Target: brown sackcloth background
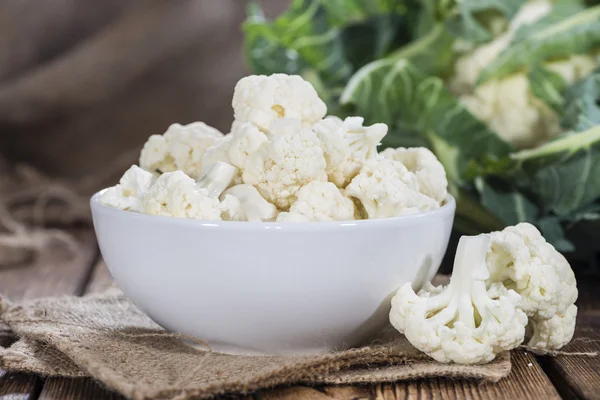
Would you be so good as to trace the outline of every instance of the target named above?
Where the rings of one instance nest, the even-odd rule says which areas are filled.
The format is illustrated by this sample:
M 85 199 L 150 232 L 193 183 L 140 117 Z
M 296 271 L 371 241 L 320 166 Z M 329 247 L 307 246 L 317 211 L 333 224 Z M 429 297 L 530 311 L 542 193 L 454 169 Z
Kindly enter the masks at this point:
M 446 365 L 437 363 L 415 349 L 399 334 L 392 329 L 385 329 L 377 340 L 367 346 L 320 355 L 296 356 L 235 356 L 211 352 L 198 343 L 194 346 L 186 344 L 180 336 L 166 332 L 135 307 L 118 289 L 111 288 L 104 292 L 86 297 L 64 297 L 40 299 L 14 304 L 0 297 L 0 322 L 6 323 L 20 339 L 8 348 L 0 348 L 0 368 L 10 371 L 21 371 L 47 376 L 92 377 L 111 389 L 133 399 L 178 399 L 207 398 L 218 394 L 245 393 L 278 385 L 297 383 L 319 384 L 372 383 L 431 377 L 449 377 L 470 378 L 485 381 L 498 381 L 510 372 L 510 357 L 508 353 L 502 354 L 490 364 L 477 366 Z

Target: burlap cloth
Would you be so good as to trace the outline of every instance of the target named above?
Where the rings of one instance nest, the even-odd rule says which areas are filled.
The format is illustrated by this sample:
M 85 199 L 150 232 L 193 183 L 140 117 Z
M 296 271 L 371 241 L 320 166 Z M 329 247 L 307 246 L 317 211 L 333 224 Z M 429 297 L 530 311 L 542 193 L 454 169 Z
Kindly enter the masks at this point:
M 489 381 L 498 381 L 510 372 L 510 357 L 508 353 L 503 354 L 490 364 L 478 366 L 444 365 L 436 363 L 412 347 L 404 338 L 392 329 L 384 329 L 380 337 L 368 346 L 320 355 L 296 356 L 235 356 L 216 353 L 185 344 L 180 336 L 166 332 L 128 301 L 118 289 L 111 288 L 104 292 L 84 297 L 66 297 L 38 299 L 16 304 L 0 297 L 0 321 L 6 323 L 19 339 L 8 348 L 0 348 L 0 368 L 10 371 L 30 372 L 46 376 L 91 377 L 126 396 L 135 399 L 199 399 L 227 393 L 245 393 L 278 385 L 298 383 L 319 384 L 372 383 L 430 377 L 468 378 Z

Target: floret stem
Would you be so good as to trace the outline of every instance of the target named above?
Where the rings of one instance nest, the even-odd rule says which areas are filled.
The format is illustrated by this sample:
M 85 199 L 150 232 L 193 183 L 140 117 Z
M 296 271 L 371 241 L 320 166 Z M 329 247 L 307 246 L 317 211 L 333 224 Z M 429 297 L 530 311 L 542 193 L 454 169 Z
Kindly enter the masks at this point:
M 458 320 L 462 322 L 468 327 L 475 328 L 474 308 L 473 304 L 474 298 L 478 296 L 473 292 L 480 292 L 481 289 L 485 290 L 485 280 L 489 275 L 485 262 L 486 255 L 490 241 L 489 235 L 483 235 L 474 236 L 462 236 L 459 241 L 455 257 L 453 272 L 448 290 L 453 293 L 457 302 L 458 314 Z
M 229 164 L 222 162 L 217 162 L 200 180 L 197 185 L 200 188 L 206 189 L 210 197 L 219 197 L 229 186 L 237 174 L 239 169 Z

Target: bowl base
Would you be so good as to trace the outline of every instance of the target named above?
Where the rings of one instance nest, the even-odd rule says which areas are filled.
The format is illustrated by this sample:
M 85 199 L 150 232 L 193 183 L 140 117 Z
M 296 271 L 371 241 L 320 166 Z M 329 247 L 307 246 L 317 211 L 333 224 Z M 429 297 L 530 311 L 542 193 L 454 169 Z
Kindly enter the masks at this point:
M 321 355 L 332 351 L 335 349 L 323 348 L 301 349 L 288 349 L 270 352 L 263 351 L 241 347 L 233 345 L 218 343 L 209 343 L 209 347 L 191 339 L 182 339 L 185 344 L 195 349 L 203 351 L 210 351 L 223 354 L 243 356 L 294 356 Z

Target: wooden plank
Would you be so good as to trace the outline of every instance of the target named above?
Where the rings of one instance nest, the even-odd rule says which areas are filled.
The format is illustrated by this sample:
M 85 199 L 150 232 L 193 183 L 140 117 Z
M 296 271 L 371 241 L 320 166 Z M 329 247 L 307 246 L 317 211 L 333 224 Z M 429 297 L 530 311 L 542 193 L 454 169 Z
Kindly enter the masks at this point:
M 73 255 L 60 246 L 50 246 L 35 259 L 29 263 L 0 269 L 0 293 L 12 300 L 46 296 L 54 296 L 66 294 L 80 294 L 85 284 L 98 253 L 94 234 L 92 230 L 87 227 L 71 231 L 81 244 L 79 252 Z M 0 398 L 5 398 L 13 400 L 22 399 L 37 399 L 38 395 L 42 389 L 42 380 L 32 375 L 8 373 L 0 371 Z
M 92 293 L 96 293 L 104 290 L 113 285 L 113 280 L 108 269 L 106 265 L 102 259 L 100 259 L 95 266 L 89 282 L 85 289 L 85 294 Z
M 81 400 L 85 399 L 104 400 L 124 400 L 124 397 L 109 391 L 93 380 L 84 378 L 70 379 L 63 378 L 59 379 L 48 379 L 45 384 L 43 390 L 40 395 L 39 400 L 53 400 L 57 399 L 64 400 Z
M 0 293 L 12 300 L 68 294 L 80 294 L 98 253 L 94 234 L 92 229 L 82 229 L 71 231 L 81 244 L 80 252 L 72 254 L 61 246 L 50 246 L 29 264 L 18 265 L 7 268 L 0 268 Z
M 32 375 L 17 373 L 7 373 L 0 370 L 0 399 L 13 400 L 33 400 L 37 399 L 42 383 L 38 378 Z
M 599 353 L 594 357 L 590 356 L 562 355 L 541 358 L 542 365 L 560 392 L 565 397 L 576 397 L 588 399 L 600 399 L 600 291 L 598 291 L 599 279 L 579 283 L 580 295 L 577 304 L 579 309 L 576 329 L 573 341 L 561 350 L 566 353 Z

